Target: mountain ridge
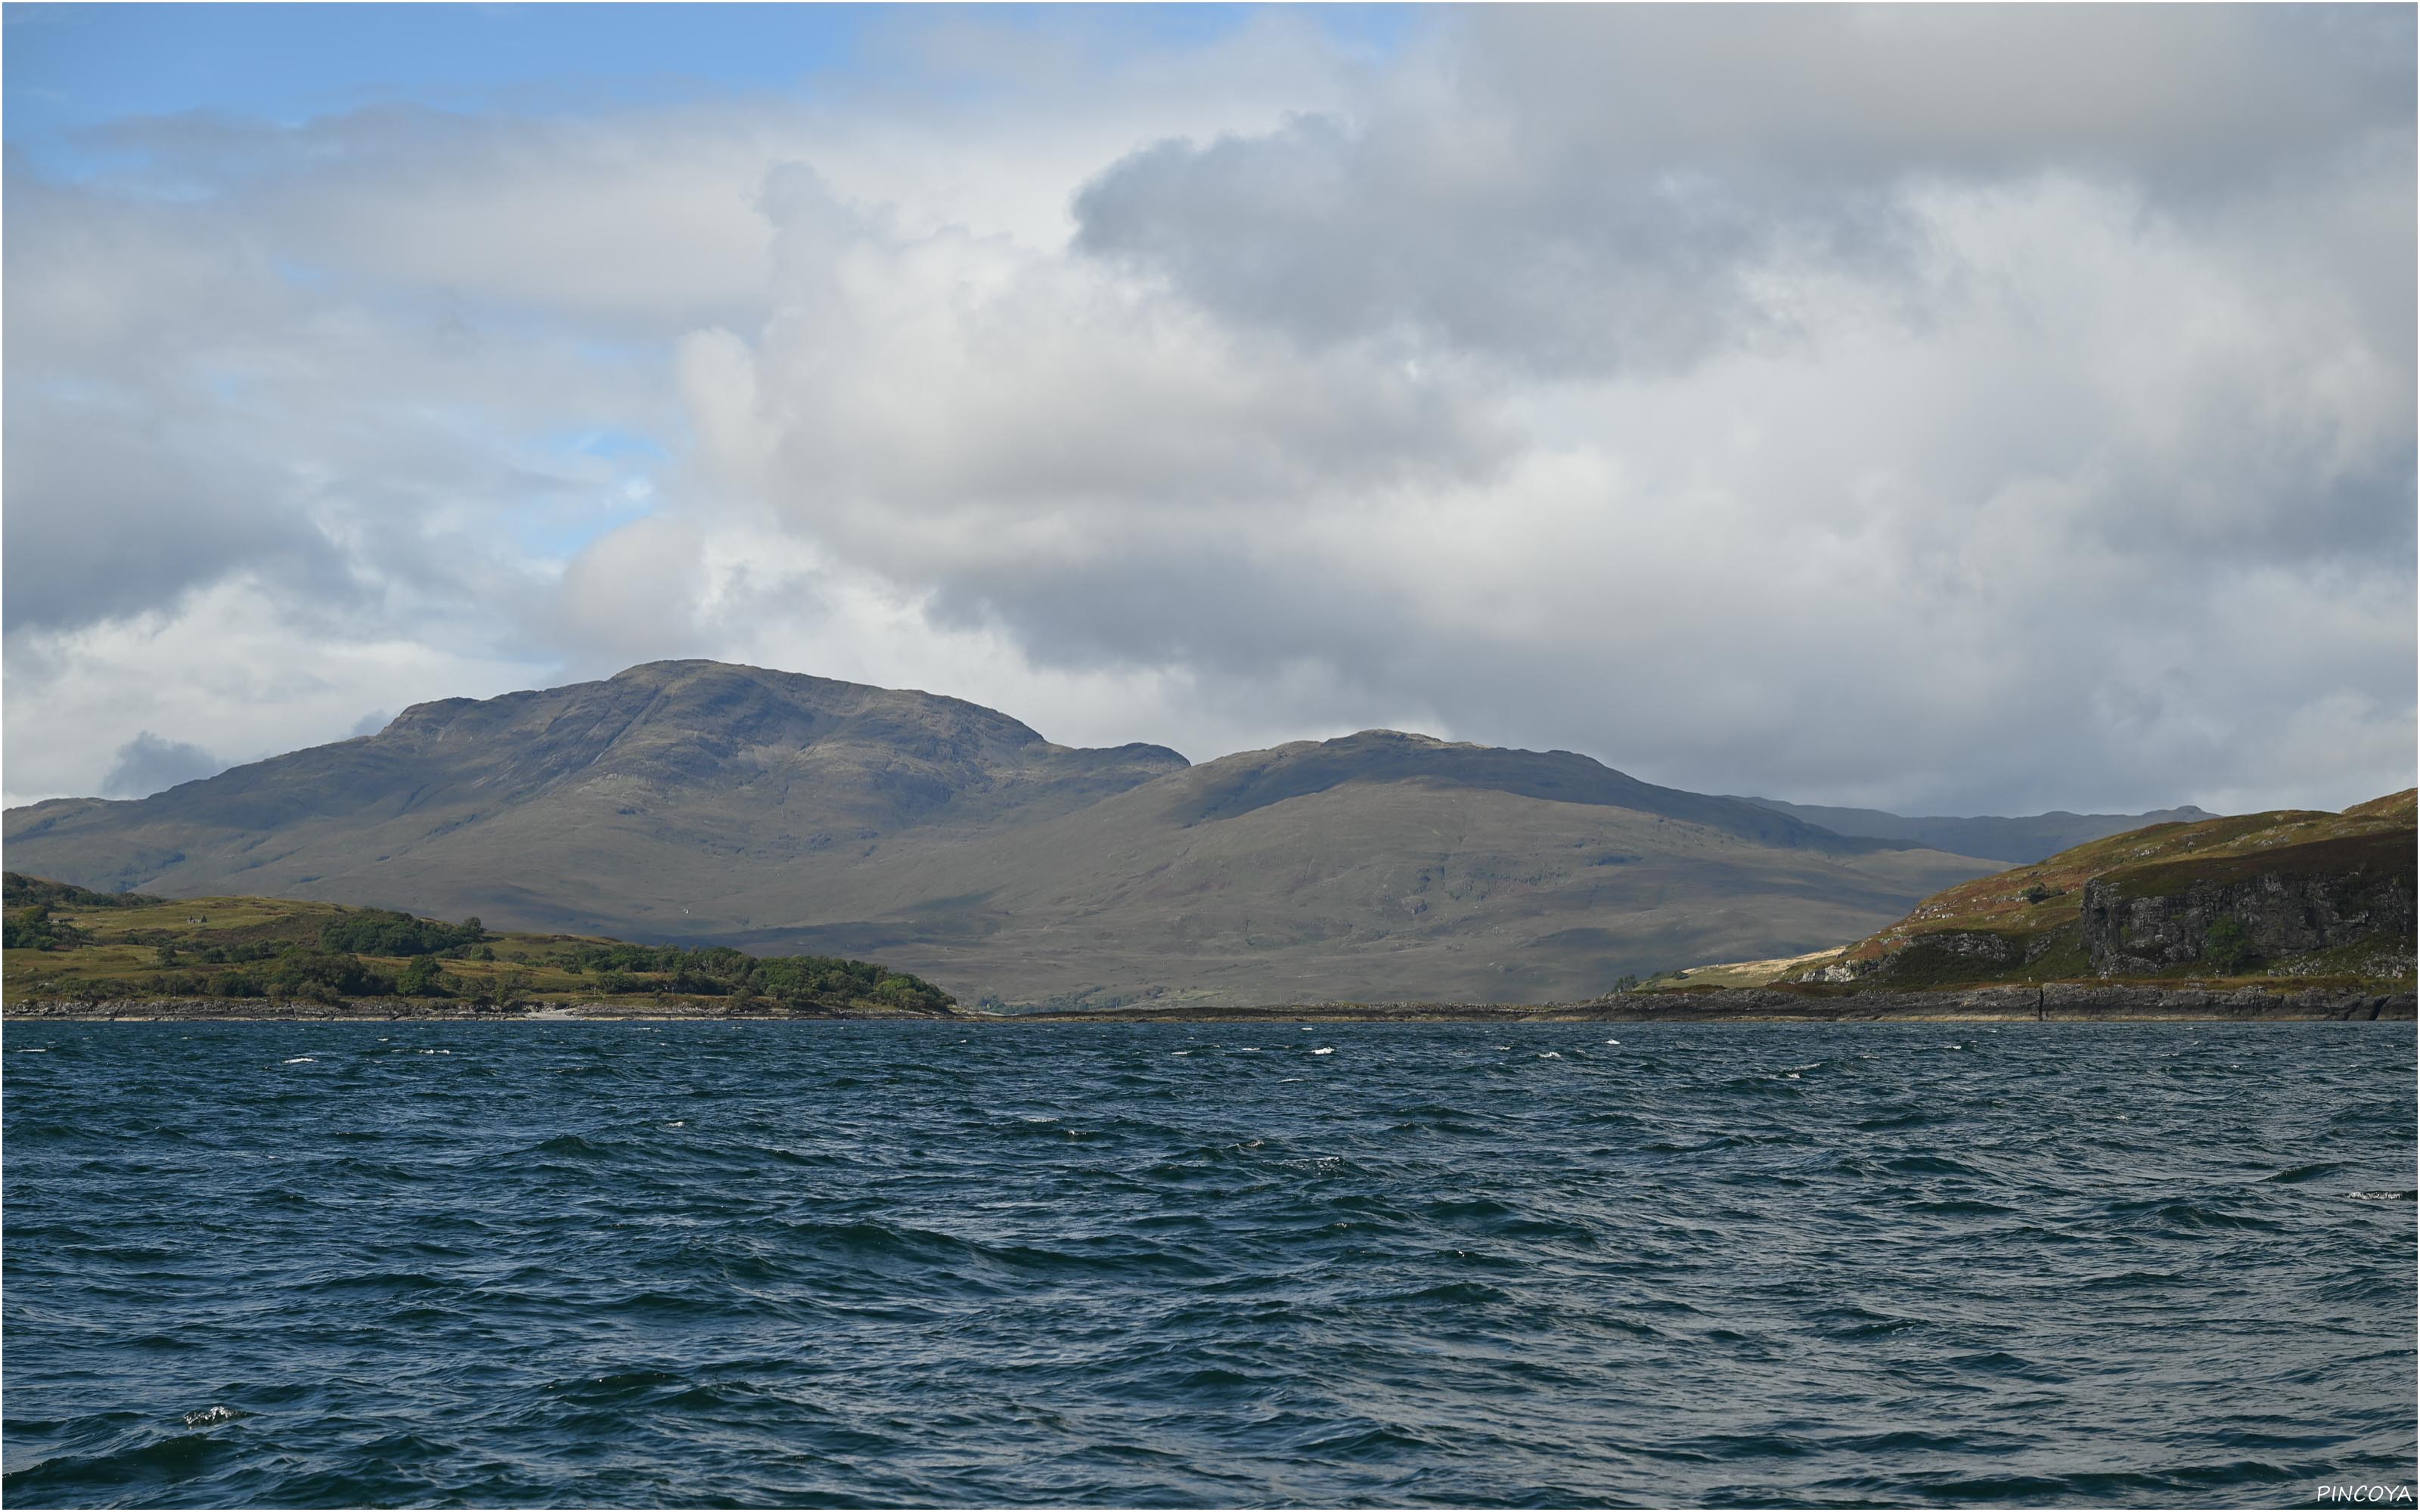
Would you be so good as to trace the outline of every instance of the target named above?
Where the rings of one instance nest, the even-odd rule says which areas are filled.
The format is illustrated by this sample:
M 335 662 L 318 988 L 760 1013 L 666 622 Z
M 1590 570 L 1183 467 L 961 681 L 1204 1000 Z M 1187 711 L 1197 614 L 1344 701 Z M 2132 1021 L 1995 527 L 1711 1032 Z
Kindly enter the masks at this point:
M 7 812 L 10 867 L 106 889 L 297 897 L 633 938 L 876 954 L 960 993 L 1024 1003 L 1433 996 L 1504 1001 L 1593 995 L 1614 978 L 1744 945 L 1776 956 L 1869 932 L 1927 892 L 1995 865 L 1875 837 L 1844 837 L 1763 806 L 1648 784 L 1578 753 L 1521 751 L 1381 730 L 1194 763 L 1163 747 L 1063 748 L 1009 716 L 962 700 L 706 661 L 657 661 L 592 683 L 411 705 L 375 733 L 271 758 L 138 800 L 60 799 Z
M 2088 841 L 2160 823 L 2194 823 L 2222 817 L 2191 805 L 2133 814 L 2075 813 L 2059 810 L 2028 816 L 1904 816 L 1881 810 L 1799 804 L 1764 797 L 1745 797 L 1742 801 L 1764 807 L 1842 835 L 1899 840 L 1937 849 L 2026 865 Z

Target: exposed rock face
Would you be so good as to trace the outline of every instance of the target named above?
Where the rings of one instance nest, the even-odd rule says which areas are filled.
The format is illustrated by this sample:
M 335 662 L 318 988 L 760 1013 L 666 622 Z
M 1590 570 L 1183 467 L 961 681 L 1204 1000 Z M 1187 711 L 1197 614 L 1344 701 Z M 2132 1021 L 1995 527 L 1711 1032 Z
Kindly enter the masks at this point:
M 2271 961 L 2373 941 L 2401 941 L 2407 954 L 2415 926 L 2413 856 L 2408 837 L 2381 835 L 2226 858 L 2228 864 L 2192 871 L 2161 868 L 2086 882 L 2081 904 L 2085 944 L 2093 970 L 2103 976 L 2144 974 L 2206 961 L 2222 934 L 2234 937 L 2252 960 Z

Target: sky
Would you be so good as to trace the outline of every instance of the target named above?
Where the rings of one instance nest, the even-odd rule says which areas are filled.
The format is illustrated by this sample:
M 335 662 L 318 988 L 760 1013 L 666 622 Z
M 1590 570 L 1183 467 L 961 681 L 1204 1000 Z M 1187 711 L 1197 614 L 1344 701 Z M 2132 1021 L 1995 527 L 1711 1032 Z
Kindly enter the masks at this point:
M 140 795 L 238 763 L 373 731 L 411 702 L 581 681 L 655 658 L 706 656 L 976 700 L 1071 745 L 1157 741 L 1197 759 L 1378 726 L 1589 756 L 1670 786 L 1931 813 L 2339 807 L 2412 784 L 2415 754 L 2414 12 L 2411 7 L 1167 8 L 8 5 L 3 13 L 6 347 L 0 354 L 0 782 L 8 799 Z

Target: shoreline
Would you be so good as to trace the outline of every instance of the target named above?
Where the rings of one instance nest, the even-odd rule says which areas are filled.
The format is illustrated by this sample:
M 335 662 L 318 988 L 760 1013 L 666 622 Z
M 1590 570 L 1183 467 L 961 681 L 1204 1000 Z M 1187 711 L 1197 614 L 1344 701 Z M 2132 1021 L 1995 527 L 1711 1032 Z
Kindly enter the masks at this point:
M 964 1023 L 986 1021 L 963 1015 L 822 1011 L 683 1009 L 690 1005 L 550 1004 L 534 1010 L 501 1010 L 443 1002 L 415 1003 L 392 999 L 360 999 L 339 1004 L 304 1000 L 244 999 L 119 999 L 87 1003 L 54 999 L 0 1009 L 0 1025 L 70 1023 L 477 1023 L 506 1024 L 604 1022 L 903 1022 Z
M 2410 990 L 2364 993 L 2317 988 L 2281 994 L 2254 986 L 2226 990 L 2056 984 L 2048 986 L 1816 995 L 1768 989 L 1728 989 L 1693 993 L 1631 995 L 1584 1003 L 1550 1005 L 1368 1004 L 1253 1008 L 1123 1009 L 1021 1015 L 1025 1022 L 1222 1023 L 1338 1022 L 1623 1023 L 1635 1024 L 1972 1022 L 1986 1023 L 2261 1022 L 2407 1022 L 2415 1020 L 2415 994 Z
M 1026 1013 L 926 1014 L 718 1010 L 714 1005 L 551 1004 L 534 1011 L 505 1011 L 439 1003 L 417 1005 L 379 998 L 341 1004 L 212 999 L 48 1001 L 7 1008 L 0 1023 L 527 1023 L 646 1022 L 934 1023 L 958 1026 L 1034 1024 L 1274 1024 L 1291 1020 L 1325 1023 L 1606 1023 L 1643 1024 L 1933 1022 L 2045 1023 L 2206 1022 L 2412 1022 L 2416 1015 L 2412 990 L 2366 992 L 2313 988 L 2281 993 L 2255 986 L 2222 989 L 2062 983 L 2044 986 L 1813 995 L 1758 988 L 1627 995 L 1582 1003 L 1491 1005 L 1435 1002 L 1368 1002 L 1254 1006 L 1135 1007 Z

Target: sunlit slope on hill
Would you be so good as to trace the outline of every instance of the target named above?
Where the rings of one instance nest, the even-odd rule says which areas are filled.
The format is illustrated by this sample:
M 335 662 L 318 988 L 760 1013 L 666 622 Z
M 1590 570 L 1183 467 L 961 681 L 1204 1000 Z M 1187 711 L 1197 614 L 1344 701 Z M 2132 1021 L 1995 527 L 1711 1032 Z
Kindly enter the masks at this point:
M 2088 980 L 2320 980 L 2409 983 L 2414 967 L 2414 865 L 2420 852 L 2412 789 L 2335 812 L 2290 810 L 2150 826 L 2075 846 L 2040 863 L 1965 882 L 1926 899 L 1903 918 L 1840 949 L 1802 961 L 1698 968 L 1658 983 L 1742 986 L 1779 983 L 1918 988 Z
M 950 994 L 876 963 L 810 956 L 764 958 L 724 948 L 652 947 L 596 936 L 489 932 L 477 918 L 455 923 L 323 903 L 252 897 L 164 898 L 134 893 L 104 894 L 12 872 L 6 874 L 5 994 L 9 1012 L 70 1012 L 106 1003 L 139 1012 L 147 1002 L 179 1001 L 235 1017 L 263 1003 L 383 1004 L 392 1012 L 516 1013 L 574 1005 L 611 1011 L 876 1017 L 951 1016 L 956 1007 Z

